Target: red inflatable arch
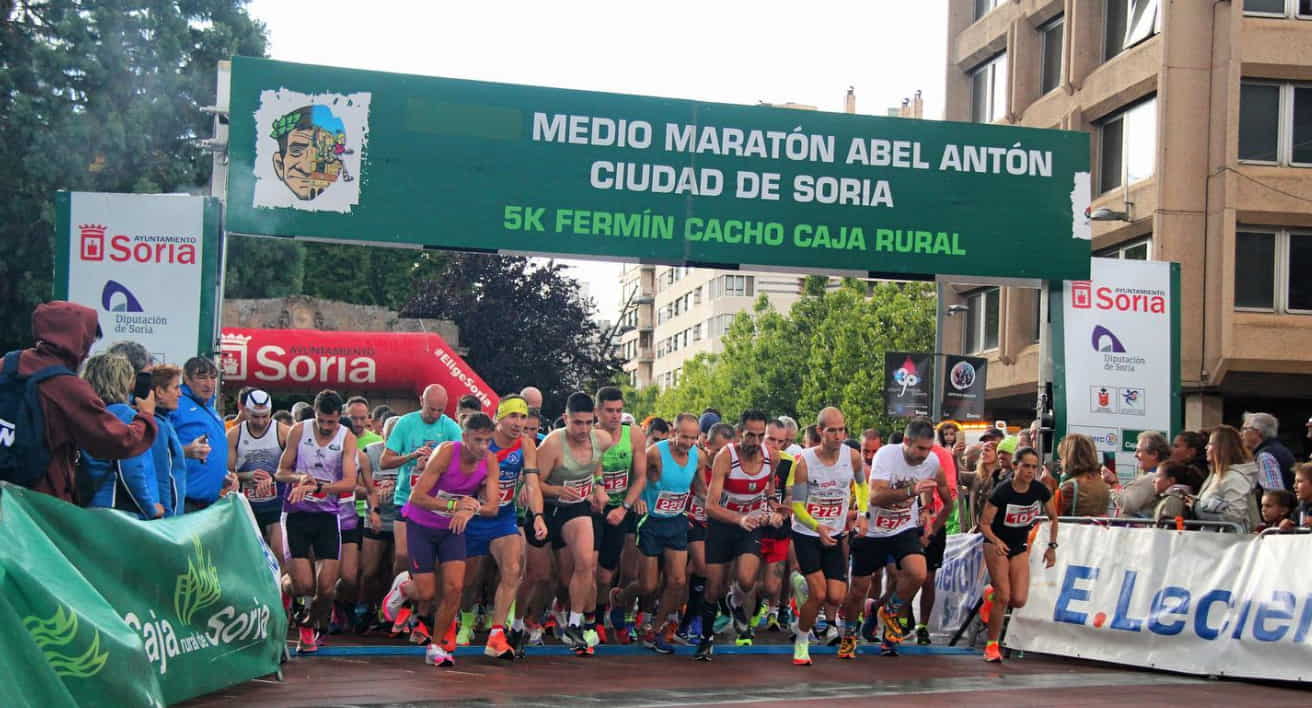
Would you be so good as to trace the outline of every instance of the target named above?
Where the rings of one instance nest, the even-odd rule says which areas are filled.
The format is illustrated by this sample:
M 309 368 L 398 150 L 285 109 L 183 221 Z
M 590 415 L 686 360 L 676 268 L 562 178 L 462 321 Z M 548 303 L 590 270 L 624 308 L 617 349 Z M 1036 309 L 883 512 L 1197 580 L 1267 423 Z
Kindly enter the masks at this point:
M 499 398 L 478 375 L 439 335 L 428 333 L 404 333 L 224 328 L 221 334 L 220 363 L 224 384 L 256 386 L 268 390 L 312 390 L 334 388 L 349 392 L 363 391 L 412 392 L 417 395 L 427 386 L 435 383 L 443 385 L 448 393 L 447 414 L 454 414 L 457 400 L 470 393 L 482 400 L 485 413 L 495 411 Z

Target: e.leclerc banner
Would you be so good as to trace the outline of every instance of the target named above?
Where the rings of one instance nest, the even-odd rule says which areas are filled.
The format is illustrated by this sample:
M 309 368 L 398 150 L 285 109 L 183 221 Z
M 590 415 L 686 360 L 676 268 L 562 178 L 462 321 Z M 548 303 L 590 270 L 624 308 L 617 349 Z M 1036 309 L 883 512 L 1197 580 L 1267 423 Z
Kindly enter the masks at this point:
M 736 267 L 740 264 L 914 275 L 940 273 L 1068 279 L 1087 278 L 1091 231 L 1084 212 L 1090 198 L 1089 143 L 1085 133 L 736 105 L 362 71 L 238 57 L 232 59 L 227 229 L 234 232 L 512 252 L 554 253 Z
M 232 494 L 205 511 L 146 523 L 111 510 L 82 508 L 11 485 L 0 485 L 0 629 L 5 637 L 0 664 L 23 668 L 6 672 L 1 693 L 12 691 L 16 697 L 3 705 L 156 706 L 170 704 L 277 671 L 285 645 L 287 622 L 278 591 L 246 501 Z
M 1031 583 L 1028 604 L 1012 613 L 1006 645 L 1023 650 L 1195 674 L 1296 681 L 1312 681 L 1312 593 L 1312 567 L 1305 561 L 1312 553 L 1312 535 L 1272 536 L 1061 524 L 1056 567 L 1044 569 L 1041 554 L 1031 554 Z
M 910 417 L 930 415 L 934 370 L 934 353 L 885 352 L 884 389 L 886 414 L 895 417 Z

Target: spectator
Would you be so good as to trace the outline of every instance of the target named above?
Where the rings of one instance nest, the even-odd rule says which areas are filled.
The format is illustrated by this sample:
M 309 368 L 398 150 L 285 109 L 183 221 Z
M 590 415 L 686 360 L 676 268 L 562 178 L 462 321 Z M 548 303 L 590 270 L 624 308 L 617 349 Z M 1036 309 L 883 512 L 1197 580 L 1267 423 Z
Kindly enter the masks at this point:
M 1212 431 L 1208 446 L 1209 465 L 1212 471 L 1204 483 L 1192 507 L 1196 516 L 1203 520 L 1226 521 L 1236 523 L 1246 532 L 1256 526 L 1259 519 L 1256 499 L 1253 493 L 1256 484 L 1257 466 L 1242 443 L 1239 431 L 1229 425 L 1221 425 Z
M 97 457 L 86 451 L 81 454 L 78 483 L 81 492 L 86 492 L 89 507 L 110 508 L 134 514 L 142 520 L 163 517 L 165 510 L 158 500 L 158 486 L 153 465 L 153 459 L 148 446 L 142 453 L 117 459 Z M 126 424 L 139 415 L 127 402 L 131 397 L 135 376 L 131 363 L 124 357 L 112 354 L 99 354 L 87 360 L 83 374 L 85 380 L 106 405 L 106 409 Z
M 1305 424 L 1306 433 L 1305 437 L 1310 441 L 1304 445 L 1306 445 L 1305 450 L 1308 450 L 1309 454 L 1308 456 L 1309 460 L 1312 460 L 1312 449 L 1307 449 L 1312 447 L 1312 418 L 1311 416 Z
M 180 440 L 188 441 L 184 447 L 188 458 L 185 509 L 189 512 L 202 509 L 217 501 L 227 473 L 227 457 L 226 432 L 223 420 L 215 408 L 218 384 L 218 369 L 211 360 L 203 357 L 192 357 L 184 365 L 179 407 L 169 416 Z
M 1174 438 L 1169 460 L 1192 466 L 1205 476 L 1208 472 L 1206 455 L 1207 435 L 1194 431 L 1183 431 Z
M 1150 431 L 1141 432 L 1137 439 L 1135 456 L 1137 461 L 1137 468 L 1134 479 L 1122 486 L 1113 482 L 1112 487 L 1113 506 L 1117 509 L 1117 516 L 1132 518 L 1149 518 L 1153 515 L 1158 499 L 1158 494 L 1155 488 L 1158 467 L 1170 457 L 1171 448 L 1162 432 Z
M 1008 479 L 1012 472 L 1012 459 L 1014 454 L 1018 448 L 1019 442 L 1018 438 L 1014 436 L 1007 436 L 997 443 L 997 450 L 998 464 Z
M 79 498 L 75 470 L 79 448 L 103 459 L 116 459 L 138 455 L 150 449 L 158 430 L 153 417 L 155 401 L 152 395 L 139 402 L 136 416 L 126 423 L 107 409 L 104 402 L 85 381 L 74 375 L 59 375 L 41 382 L 37 388 L 43 419 L 44 452 L 50 457 L 32 462 L 45 468 L 29 485 L 37 491 L 74 503 L 89 501 Z M 70 373 L 77 370 L 100 335 L 96 311 L 71 302 L 55 301 L 36 306 L 32 316 L 32 328 L 36 344 L 18 354 L 17 372 L 20 377 L 27 378 L 48 367 L 64 367 Z
M 1312 463 L 1305 463 L 1297 466 L 1295 474 L 1295 494 L 1297 503 L 1292 515 L 1292 524 L 1282 525 L 1282 529 L 1289 530 L 1293 526 L 1312 527 Z
M 939 445 L 951 452 L 954 463 L 958 469 L 964 469 L 965 459 L 964 455 L 966 446 L 965 439 L 958 424 L 952 421 L 945 421 L 939 425 L 937 433 Z
M 1263 489 L 1292 489 L 1295 458 L 1285 445 L 1277 439 L 1278 421 L 1275 417 L 1267 413 L 1246 413 L 1243 418 L 1243 425 L 1241 432 L 1244 445 L 1251 453 L 1258 468 L 1257 483 Z
M 1193 518 L 1188 506 L 1188 498 L 1196 494 L 1203 478 L 1202 473 L 1191 465 L 1175 461 L 1169 461 L 1159 466 L 1154 477 L 1154 489 L 1157 494 L 1157 502 L 1154 509 L 1153 518 L 1159 523 L 1180 518 Z
M 1253 530 L 1258 533 L 1270 528 L 1282 528 L 1284 523 L 1291 520 L 1291 515 L 1297 503 L 1293 493 L 1286 490 L 1268 490 L 1263 493 L 1260 508 L 1261 523 Z
M 1091 438 L 1081 434 L 1069 434 L 1058 444 L 1058 455 L 1062 462 L 1064 476 L 1066 480 L 1060 487 L 1060 501 L 1057 512 L 1064 516 L 1106 517 L 1110 505 L 1111 491 L 1102 476 L 1098 453 Z
M 153 359 L 143 344 L 133 341 L 125 340 L 114 343 L 106 349 L 105 353 L 120 355 L 129 361 L 135 373 L 153 370 Z
M 979 442 L 1001 442 L 1006 436 L 1004 432 L 998 428 L 995 427 L 986 429 L 979 437 Z
M 164 517 L 183 514 L 186 495 L 187 463 L 183 446 L 169 418 L 170 414 L 177 409 L 181 396 L 182 369 L 173 365 L 163 364 L 154 367 L 151 373 L 153 393 L 156 401 L 155 421 L 159 430 L 151 450 L 157 483 L 157 498 L 164 508 Z

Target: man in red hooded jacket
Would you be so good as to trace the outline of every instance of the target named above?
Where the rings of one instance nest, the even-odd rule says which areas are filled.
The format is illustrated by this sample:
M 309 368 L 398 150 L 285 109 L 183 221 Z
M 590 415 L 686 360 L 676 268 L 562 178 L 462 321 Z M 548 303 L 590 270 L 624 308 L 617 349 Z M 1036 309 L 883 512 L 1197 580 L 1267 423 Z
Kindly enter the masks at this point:
M 50 453 L 50 462 L 44 477 L 38 479 L 33 486 L 35 490 L 74 503 L 79 503 L 76 480 L 76 460 L 79 448 L 100 459 L 120 459 L 141 454 L 150 448 L 158 431 L 154 416 L 154 395 L 136 401 L 137 415 L 130 423 L 124 423 L 109 411 L 87 382 L 76 376 L 56 376 L 41 383 L 38 388 L 44 418 L 45 440 Z M 98 337 L 98 317 L 94 310 L 71 302 L 53 301 L 36 306 L 32 318 L 32 328 L 36 342 L 34 347 L 23 350 L 19 362 L 19 374 L 26 377 L 48 366 L 60 365 L 77 372 Z

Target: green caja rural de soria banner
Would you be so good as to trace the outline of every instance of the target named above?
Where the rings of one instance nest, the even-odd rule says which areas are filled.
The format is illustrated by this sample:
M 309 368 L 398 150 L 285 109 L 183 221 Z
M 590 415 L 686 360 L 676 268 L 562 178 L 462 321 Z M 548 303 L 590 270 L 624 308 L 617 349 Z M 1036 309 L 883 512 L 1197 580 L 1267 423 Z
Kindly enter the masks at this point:
M 565 254 L 677 264 L 780 267 L 923 277 L 932 274 L 1087 279 L 1091 231 L 1084 212 L 1090 200 L 1089 141 L 1086 133 L 713 103 L 363 71 L 236 57 L 232 64 L 226 229 L 236 233 L 305 237 L 489 251 Z
M 204 512 L 144 523 L 114 511 L 83 509 L 10 484 L 0 487 L 0 622 L 5 639 L 0 661 L 7 678 L 0 682 L 0 700 L 6 706 L 146 706 L 171 704 L 278 670 L 288 628 L 279 593 L 248 509 L 240 498 L 228 497 Z

